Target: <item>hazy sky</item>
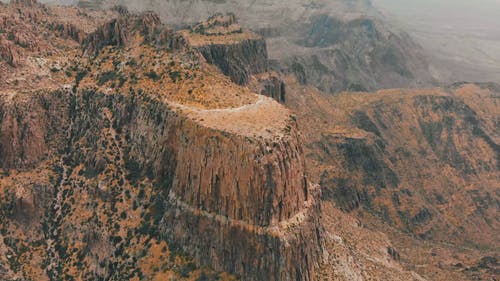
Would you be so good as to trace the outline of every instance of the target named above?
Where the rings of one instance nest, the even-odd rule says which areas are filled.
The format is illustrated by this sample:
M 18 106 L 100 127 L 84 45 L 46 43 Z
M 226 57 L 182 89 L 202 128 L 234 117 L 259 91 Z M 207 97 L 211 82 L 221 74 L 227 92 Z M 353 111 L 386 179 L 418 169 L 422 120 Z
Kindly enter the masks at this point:
M 372 0 L 373 4 L 394 22 L 408 32 L 437 58 L 442 58 L 451 63 L 452 74 L 459 79 L 481 81 L 500 81 L 500 0 Z
M 491 35 L 500 37 L 500 0 L 372 0 L 375 6 L 388 13 L 397 16 L 399 20 L 407 22 L 412 25 L 419 24 L 423 28 L 427 27 L 441 29 L 447 29 L 470 33 L 486 33 Z M 420 26 L 412 26 L 416 29 Z

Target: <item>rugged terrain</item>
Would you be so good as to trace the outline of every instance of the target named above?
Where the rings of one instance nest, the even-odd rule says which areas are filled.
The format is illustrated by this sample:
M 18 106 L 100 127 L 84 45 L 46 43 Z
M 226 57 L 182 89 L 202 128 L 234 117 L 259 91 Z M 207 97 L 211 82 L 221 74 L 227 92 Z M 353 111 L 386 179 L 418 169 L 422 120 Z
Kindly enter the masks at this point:
M 215 65 L 226 75 L 230 77 L 233 82 L 242 85 L 247 85 L 257 93 L 271 97 L 280 102 L 286 101 L 286 87 L 281 74 L 270 69 L 270 61 L 268 55 L 266 42 L 263 37 L 249 30 L 242 28 L 239 24 L 234 14 L 230 13 L 225 15 L 217 13 L 208 19 L 189 27 L 189 29 L 181 30 L 181 33 L 187 41 L 189 45 L 199 51 L 208 63 Z
M 372 0 L 374 7 L 381 10 L 386 21 L 403 28 L 424 48 L 431 57 L 430 61 L 436 69 L 440 79 L 448 81 L 467 81 L 484 82 L 499 81 L 500 75 L 500 40 L 498 36 L 500 23 L 500 2 L 493 0 L 485 0 L 480 4 L 464 0 L 444 0 L 437 2 L 430 0 L 416 1 L 382 0 Z
M 306 5 L 301 1 L 289 1 L 287 8 L 278 0 L 264 10 L 260 3 L 247 5 L 257 16 L 243 13 L 239 23 L 234 14 L 208 14 L 202 9 L 231 11 L 241 2 L 181 1 L 151 2 L 163 19 L 178 26 L 179 32 L 166 27 L 154 12 L 136 13 L 111 1 L 80 1 L 79 7 L 46 6 L 30 0 L 19 0 L 0 5 L 0 238 L 0 279 L 15 280 L 496 280 L 499 274 L 500 107 L 500 87 L 495 84 L 455 84 L 444 88 L 389 89 L 372 92 L 343 92 L 335 95 L 320 90 L 368 90 L 394 86 L 412 87 L 432 84 L 426 65 L 412 44 L 372 18 L 366 2 L 327 1 Z M 258 19 L 267 19 L 270 26 L 258 26 Z M 131 8 L 145 9 L 132 0 Z M 271 16 L 278 10 L 284 17 Z
M 389 252 L 407 269 L 419 273 L 421 277 L 431 280 L 449 280 L 451 275 L 456 280 L 493 280 L 499 273 L 498 260 L 500 167 L 499 134 L 500 92 L 498 86 L 493 84 L 457 84 L 444 89 L 407 90 L 403 89 L 384 90 L 374 93 L 345 93 L 334 96 L 322 93 L 312 88 L 302 88 L 293 78 L 288 81 L 287 105 L 296 111 L 300 126 L 304 132 L 311 179 L 320 182 L 323 190 L 325 226 L 326 231 L 341 237 L 351 237 L 352 230 L 347 233 L 343 229 L 352 229 L 351 225 L 342 225 L 339 212 L 332 205 L 361 226 L 361 233 L 372 231 L 385 233 L 393 248 Z M 377 240 L 359 242 L 355 240 L 350 243 L 362 253 L 367 246 Z M 359 263 L 366 264 L 359 256 Z
M 185 38 L 165 27 L 153 13 L 135 15 L 120 7 L 104 12 L 45 6 L 32 1 L 18 1 L 1 6 L 3 39 L 2 43 L 1 142 L 2 190 L 1 275 L 8 279 L 42 280 L 142 280 L 234 278 L 218 271 L 228 271 L 246 280 L 313 280 L 321 249 L 322 228 L 319 222 L 319 188 L 305 176 L 305 160 L 295 120 L 289 111 L 272 99 L 254 94 L 248 89 L 239 87 L 203 60 L 201 55 L 187 44 Z

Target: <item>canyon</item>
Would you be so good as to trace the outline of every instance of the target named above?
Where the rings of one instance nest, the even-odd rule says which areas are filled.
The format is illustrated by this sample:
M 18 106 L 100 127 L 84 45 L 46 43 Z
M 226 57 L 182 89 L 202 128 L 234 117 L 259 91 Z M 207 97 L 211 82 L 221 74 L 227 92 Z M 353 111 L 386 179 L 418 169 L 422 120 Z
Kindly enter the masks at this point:
M 0 279 L 11 280 L 446 280 L 494 280 L 498 276 L 500 145 L 500 85 L 493 83 L 456 83 L 437 87 L 423 56 L 409 38 L 366 16 L 367 3 L 335 1 L 308 6 L 297 0 L 288 4 L 305 13 L 289 14 L 290 30 L 280 24 L 281 19 L 268 19 L 273 12 L 284 8 L 279 0 L 259 16 L 275 26 L 261 26 L 254 16 L 236 16 L 233 4 L 213 1 L 151 3 L 159 14 L 148 12 L 136 1 L 82 1 L 74 6 L 45 5 L 32 0 L 19 0 L 0 5 L 0 262 Z M 340 11 L 320 15 L 332 7 L 350 10 L 339 18 Z M 365 46 L 356 53 L 344 53 L 352 44 Z M 361 55 L 367 61 L 357 61 L 352 57 Z M 202 13 L 198 5 L 212 7 Z M 297 45 L 308 51 L 295 53 Z M 249 8 L 262 10 L 259 2 Z

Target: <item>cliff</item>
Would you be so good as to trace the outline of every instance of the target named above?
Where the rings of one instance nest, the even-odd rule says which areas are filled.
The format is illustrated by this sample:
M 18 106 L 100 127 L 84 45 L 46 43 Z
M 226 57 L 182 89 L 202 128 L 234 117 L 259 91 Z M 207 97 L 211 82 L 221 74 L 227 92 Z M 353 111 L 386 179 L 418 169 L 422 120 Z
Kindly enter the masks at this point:
M 0 166 L 5 169 L 15 168 L 16 169 L 33 168 L 42 160 L 57 152 L 56 148 L 65 143 L 63 131 L 65 127 L 64 121 L 67 117 L 64 112 L 59 109 L 65 106 L 65 92 L 56 92 L 52 94 L 60 99 L 52 103 L 52 97 L 38 93 L 34 93 L 32 98 L 22 97 L 11 91 L 1 93 L 0 110 Z M 51 128 L 58 128 L 59 131 L 54 132 Z
M 434 86 L 437 78 L 433 77 L 435 68 L 429 54 L 410 37 L 395 26 L 391 26 L 368 0 L 318 0 L 313 3 L 307 0 L 284 0 L 248 2 L 244 0 L 224 1 L 201 0 L 197 1 L 154 1 L 146 3 L 134 0 L 128 0 L 127 4 L 131 9 L 159 11 L 162 19 L 172 25 L 183 26 L 204 20 L 214 13 L 233 13 L 237 15 L 242 25 L 265 37 L 269 57 L 294 74 L 304 84 L 311 85 L 327 92 L 358 91 L 370 91 L 389 88 L 408 87 L 416 88 Z M 103 7 L 114 5 L 113 1 L 99 1 Z
M 45 111 L 37 109 L 37 99 L 26 101 L 29 105 L 16 105 L 14 109 L 4 109 L 2 121 L 2 165 L 12 171 L 39 165 L 47 155 L 56 150 L 47 139 L 49 135 L 60 140 L 53 145 L 68 142 L 69 163 L 83 163 L 82 171 L 93 171 L 98 178 L 110 169 L 121 169 L 119 163 L 115 163 L 96 145 L 102 141 L 98 131 L 105 131 L 107 124 L 115 124 L 116 130 L 120 132 L 115 138 L 128 140 L 116 149 L 123 152 L 124 167 L 131 173 L 138 173 L 133 181 L 140 182 L 143 177 L 149 177 L 160 190 L 150 192 L 164 193 L 163 212 L 156 226 L 160 236 L 190 254 L 201 264 L 240 275 L 243 280 L 312 280 L 316 261 L 319 254 L 321 229 L 318 219 L 318 191 L 307 181 L 303 171 L 304 160 L 294 123 L 291 119 L 283 124 L 291 130 L 283 135 L 262 139 L 249 136 L 241 136 L 224 130 L 208 128 L 169 109 L 167 105 L 145 96 L 104 95 L 90 91 L 84 91 L 73 96 L 69 101 L 60 101 L 62 94 L 53 93 L 44 103 L 50 107 Z M 108 110 L 113 114 L 109 121 L 99 116 Z M 71 138 L 64 141 L 64 131 L 69 125 Z M 46 123 L 40 115 L 55 120 Z M 76 221 L 63 223 L 60 227 L 72 225 Z M 53 116 L 52 107 L 57 108 L 57 116 Z M 63 265 L 68 261 L 60 260 Z M 69 215 L 64 221 L 73 217 Z
M 231 77 L 232 81 L 243 86 L 248 83 L 250 75 L 260 73 L 267 70 L 267 57 L 261 55 L 266 53 L 265 41 L 261 39 L 259 40 L 254 40 L 248 39 L 236 44 L 229 45 L 223 44 L 215 44 L 208 46 L 201 46 L 197 48 L 206 59 L 208 63 L 217 65 L 223 73 Z
M 3 255 L 0 262 L 9 278 L 38 278 L 54 280 L 77 278 L 125 279 L 150 277 L 183 279 L 215 273 L 197 267 L 204 266 L 238 275 L 243 280 L 313 280 L 322 246 L 318 187 L 306 179 L 304 154 L 296 122 L 288 110 L 273 100 L 232 84 L 182 43 L 181 37 L 164 27 L 152 13 L 112 19 L 89 34 L 78 52 L 61 52 L 61 57 L 51 57 L 51 62 L 40 67 L 44 70 L 58 64 L 61 69 L 47 72 L 47 76 L 59 83 L 49 83 L 32 92 L 20 92 L 19 85 L 7 84 L 0 96 L 1 129 L 0 156 L 4 171 L 1 181 L 3 206 L 0 212 L 5 243 L 0 244 Z M 48 190 L 47 195 L 38 194 L 36 190 Z M 30 213 L 36 209 L 37 217 Z
M 211 17 L 206 21 L 190 27 L 190 29 L 181 31 L 182 34 L 191 46 L 198 50 L 208 63 L 215 65 L 224 74 L 230 77 L 233 82 L 242 85 L 247 85 L 255 92 L 272 98 L 281 103 L 285 102 L 286 96 L 286 86 L 283 80 L 282 75 L 274 71 L 270 71 L 266 41 L 260 36 L 248 30 L 242 29 L 233 13 L 226 14 L 228 15 L 217 14 Z
M 286 103 L 286 91 L 287 86 L 283 79 L 283 75 L 279 73 L 272 71 L 260 73 L 253 76 L 251 82 L 250 80 L 249 86 L 256 92 L 261 94 L 272 98 L 281 103 Z
M 133 38 L 129 30 L 135 30 L 141 33 L 143 42 L 141 42 L 176 50 L 185 47 L 184 38 L 176 34 L 162 25 L 158 16 L 153 13 L 145 13 L 140 16 L 129 14 L 119 17 L 110 21 L 99 27 L 96 31 L 89 35 L 87 39 L 83 43 L 85 51 L 90 54 L 94 54 L 104 47 L 111 45 L 121 47 L 131 46 L 137 38 Z
M 7 42 L 6 43 L 6 38 L 3 37 L 5 36 L 1 36 L 0 39 L 0 58 L 1 58 L 6 61 L 9 65 L 14 67 L 19 65 L 20 61 L 20 55 L 18 51 L 13 45 Z
M 216 65 L 224 74 L 230 77 L 233 82 L 242 85 L 248 85 L 251 75 L 267 72 L 268 66 L 267 47 L 264 39 L 250 31 L 241 29 L 232 13 L 225 16 L 221 14 L 216 14 L 207 20 L 192 27 L 182 33 L 187 39 L 190 45 L 199 51 L 204 57 L 208 63 Z

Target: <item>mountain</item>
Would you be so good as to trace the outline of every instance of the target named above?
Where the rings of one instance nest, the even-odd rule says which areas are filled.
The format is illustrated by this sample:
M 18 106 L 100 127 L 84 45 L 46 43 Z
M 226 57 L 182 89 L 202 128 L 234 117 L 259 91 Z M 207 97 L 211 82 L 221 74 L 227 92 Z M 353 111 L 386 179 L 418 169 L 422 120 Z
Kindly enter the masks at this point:
M 308 181 L 305 175 L 303 150 L 296 124 L 288 109 L 273 100 L 236 85 L 210 65 L 206 64 L 181 35 L 165 27 L 154 13 L 130 14 L 125 10 L 90 11 L 72 7 L 49 7 L 36 2 L 20 0 L 0 7 L 2 16 L 2 44 L 0 110 L 1 219 L 0 264 L 2 278 L 32 280 L 134 280 L 171 278 L 189 280 L 220 279 L 233 280 L 225 271 L 241 276 L 246 280 L 312 280 L 321 248 L 321 227 L 319 221 L 318 186 Z
M 500 86 L 493 83 L 456 83 L 437 87 L 420 48 L 407 36 L 390 28 L 367 1 L 166 1 L 159 2 L 81 1 L 71 6 L 44 5 L 34 0 L 17 0 L 0 6 L 0 257 L 0 280 L 481 280 L 495 280 L 500 272 L 498 263 L 500 150 Z M 153 7 L 158 13 L 143 11 Z
M 431 57 L 433 67 L 441 79 L 451 83 L 457 81 L 499 82 L 500 72 L 500 39 L 498 26 L 500 26 L 500 2 L 493 0 L 485 0 L 479 4 L 468 1 L 455 1 L 447 0 L 437 1 L 425 0 L 416 2 L 412 1 L 374 0 L 374 6 L 381 10 L 386 20 L 395 25 L 400 26 L 405 30 L 420 44 L 426 49 Z
M 87 6 L 91 3 L 96 7 L 111 7 L 117 5 L 125 5 L 131 9 L 139 11 L 151 10 L 158 11 L 162 19 L 168 24 L 182 28 L 204 20 L 216 13 L 233 13 L 244 27 L 254 30 L 266 39 L 270 59 L 279 63 L 274 68 L 295 74 L 303 84 L 310 84 L 328 92 L 337 92 L 345 90 L 355 90 L 369 91 L 383 88 L 431 86 L 437 83 L 436 79 L 432 76 L 425 52 L 408 35 L 385 24 L 377 12 L 368 1 L 360 0 L 355 1 L 335 0 L 307 1 L 303 0 L 283 1 L 211 1 L 207 0 L 187 1 L 170 0 L 166 1 L 125 1 L 79 1 L 80 5 Z
M 445 88 L 381 90 L 373 93 L 345 93 L 334 96 L 320 92 L 311 87 L 304 88 L 291 77 L 287 82 L 287 105 L 296 112 L 300 127 L 304 134 L 307 159 L 311 180 L 319 182 L 322 188 L 324 210 L 330 208 L 323 216 L 334 216 L 325 222 L 326 233 L 332 233 L 331 244 L 335 247 L 336 235 L 350 240 L 352 247 L 366 251 L 366 242 L 355 241 L 363 228 L 386 234 L 392 243 L 394 253 L 405 269 L 414 271 L 427 280 L 462 280 L 493 280 L 498 274 L 498 242 L 499 219 L 500 137 L 499 133 L 500 107 L 500 87 L 494 84 L 455 84 Z M 352 217 L 357 227 L 343 224 L 336 210 L 331 205 Z

